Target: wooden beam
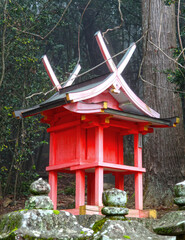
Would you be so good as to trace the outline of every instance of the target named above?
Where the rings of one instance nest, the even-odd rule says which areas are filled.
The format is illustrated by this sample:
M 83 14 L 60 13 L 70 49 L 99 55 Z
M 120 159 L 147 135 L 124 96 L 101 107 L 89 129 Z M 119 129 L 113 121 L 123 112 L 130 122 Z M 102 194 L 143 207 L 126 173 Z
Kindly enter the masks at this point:
M 146 172 L 146 169 L 141 167 L 137 167 L 125 165 L 115 164 L 103 162 L 99 163 L 98 162 L 96 163 L 90 163 L 81 165 L 73 166 L 69 169 L 73 171 L 75 170 L 82 169 L 88 169 L 98 167 L 98 166 L 101 167 L 109 169 L 113 169 L 116 170 L 124 172 L 122 173 L 126 172 L 124 171 L 133 173 L 138 172 Z
M 103 127 L 101 126 L 97 127 L 96 126 L 95 133 L 95 161 L 99 163 L 103 163 L 103 155 L 104 157 L 103 148 Z
M 96 167 L 95 170 L 95 187 L 94 185 L 95 191 L 95 205 L 99 206 L 103 206 L 102 202 L 103 186 L 103 167 Z
M 54 165 L 56 164 L 53 165 L 49 165 L 51 166 L 46 167 L 46 171 L 63 170 L 61 169 L 64 169 L 69 168 L 73 166 L 78 165 L 80 161 L 79 159 L 75 159 L 74 162 L 70 163 L 72 162 L 60 164 Z
M 88 173 L 87 176 L 87 204 L 90 205 L 95 205 L 95 174 L 93 173 Z
M 122 190 L 124 190 L 124 175 L 121 173 L 116 173 L 114 174 L 115 178 L 115 188 Z
M 77 121 L 73 121 L 58 125 L 58 126 L 51 127 L 47 129 L 47 132 L 54 132 L 62 130 L 68 128 L 79 125 L 80 124 L 80 120 L 75 120 Z
M 142 173 L 138 173 L 140 172 L 136 173 L 135 174 L 135 209 L 142 210 L 143 208 L 143 186 Z M 140 134 L 135 134 L 134 137 L 134 166 L 137 167 L 142 168 L 142 135 Z
M 49 184 L 51 188 L 49 195 L 49 196 L 51 199 L 53 203 L 54 207 L 54 209 L 57 209 L 57 171 L 50 171 L 49 174 Z
M 61 90 L 61 86 L 51 66 L 46 55 L 45 54 L 42 58 L 42 61 L 46 70 L 47 73 L 53 85 L 56 89 L 58 92 L 60 88 Z
M 85 171 L 83 170 L 77 170 L 76 173 L 76 186 L 75 203 L 75 208 L 79 208 L 79 206 L 81 206 L 85 205 Z
M 74 81 L 78 75 L 79 71 L 80 73 L 81 68 L 80 64 L 77 64 L 74 69 L 72 73 L 70 75 L 68 79 L 64 84 L 62 87 L 63 88 L 70 86 L 71 86 Z
M 138 133 L 138 125 L 135 123 L 128 121 L 122 121 L 116 120 L 111 118 L 110 121 L 110 126 L 117 127 L 123 129 L 128 129 L 128 130 L 130 129 L 131 131 L 136 130 Z

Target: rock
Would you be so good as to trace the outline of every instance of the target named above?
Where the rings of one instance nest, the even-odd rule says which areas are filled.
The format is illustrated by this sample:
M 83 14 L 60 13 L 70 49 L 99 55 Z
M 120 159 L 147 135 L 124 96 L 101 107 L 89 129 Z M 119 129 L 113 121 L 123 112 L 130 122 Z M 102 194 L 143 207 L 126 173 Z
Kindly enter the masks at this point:
M 112 220 L 126 220 L 125 215 L 127 215 L 129 210 L 128 209 L 124 207 L 127 201 L 127 196 L 126 192 L 123 191 L 118 189 L 113 188 L 105 191 L 103 193 L 102 197 L 104 206 L 101 210 L 101 212 L 104 216 L 105 214 L 107 219 L 108 218 Z
M 157 234 L 172 236 L 182 235 L 185 234 L 185 211 L 173 211 L 175 212 L 170 212 L 166 214 L 161 218 L 153 229 Z
M 6 200 L 4 200 L 2 205 L 3 205 L 4 208 L 8 207 L 13 201 L 9 198 L 8 197 L 4 199 Z
M 54 208 L 53 203 L 49 197 L 47 196 L 42 195 L 40 196 L 31 196 L 25 203 L 25 209 L 38 209 L 53 210 Z
M 93 215 L 76 215 L 77 220 L 79 224 L 83 226 L 88 228 L 92 228 L 96 221 L 98 221 L 104 218 L 105 217 L 101 215 L 97 215 L 95 214 Z
M 38 179 L 38 180 L 32 183 L 30 187 L 30 192 L 35 196 L 31 196 L 25 203 L 25 209 L 38 209 L 53 210 L 54 208 L 53 202 L 51 200 L 48 195 L 48 194 L 50 191 L 50 185 L 45 181 L 41 178 Z
M 164 239 L 169 240 L 175 239 L 175 238 L 160 236 L 156 235 L 156 234 L 151 232 L 136 221 L 126 221 L 114 220 L 116 221 L 107 220 L 104 224 L 102 228 L 96 233 L 95 234 L 93 239 L 106 239 L 104 240 L 113 239 L 119 240 L 123 239 L 144 240 L 160 240 Z
M 39 179 L 31 184 L 30 188 L 30 192 L 34 195 L 47 195 L 50 191 L 50 185 L 45 181 L 41 178 L 39 178 Z
M 113 188 L 108 190 L 107 190 L 103 192 L 103 194 L 102 198 L 104 206 L 119 207 L 124 207 L 127 201 L 127 197 L 126 192 L 118 189 Z
M 116 216 L 114 215 L 121 216 L 119 215 L 123 216 L 128 214 L 129 210 L 128 208 L 118 207 L 103 207 L 101 211 L 103 215 L 110 216 L 108 215 L 112 216 Z
M 176 197 L 183 197 L 184 196 L 185 198 L 185 179 L 184 181 L 176 184 L 174 188 L 174 192 Z
M 176 206 L 177 204 L 180 210 L 185 210 L 185 181 L 181 182 L 175 185 L 174 190 L 176 198 L 175 196 L 174 200 L 174 204 L 175 202 Z
M 93 231 L 78 224 L 77 220 L 75 216 L 67 212 L 63 211 L 61 212 L 57 210 L 37 210 L 25 210 L 14 212 L 4 215 L 0 219 L 0 239 L 32 239 L 30 238 L 37 239 L 57 239 L 55 240 L 64 239 L 87 239 L 93 236 Z
M 185 206 L 185 196 L 181 196 L 181 197 L 174 198 L 174 203 L 179 206 Z

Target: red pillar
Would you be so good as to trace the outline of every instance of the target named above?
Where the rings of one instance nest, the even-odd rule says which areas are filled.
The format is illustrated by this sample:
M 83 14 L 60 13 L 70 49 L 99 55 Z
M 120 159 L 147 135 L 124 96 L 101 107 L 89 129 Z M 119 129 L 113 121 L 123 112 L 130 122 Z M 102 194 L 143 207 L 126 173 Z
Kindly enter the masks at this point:
M 102 201 L 103 185 L 103 167 L 96 167 L 95 172 L 95 187 L 94 185 L 95 189 L 95 205 L 98 206 L 103 206 Z
M 49 196 L 53 202 L 54 206 L 54 209 L 57 209 L 57 172 L 55 171 L 50 171 L 49 174 L 49 182 L 51 189 L 49 195 Z
M 79 208 L 79 206 L 81 206 L 85 205 L 85 171 L 83 170 L 77 170 L 76 173 L 76 186 L 75 203 L 75 208 Z
M 101 167 L 96 167 L 95 170 L 95 184 L 94 188 L 95 194 L 95 205 L 100 206 L 102 206 L 102 202 L 103 184 L 103 168 Z M 98 126 L 97 128 L 96 126 L 95 137 L 95 156 L 96 162 L 101 163 L 103 162 L 103 128 L 102 126 Z
M 142 173 L 136 173 L 135 176 L 135 209 L 142 210 L 143 208 L 143 186 Z M 142 167 L 142 135 L 140 134 L 135 134 L 134 137 L 134 165 L 137 167 Z
M 87 176 L 87 205 L 95 205 L 94 199 L 95 201 L 95 194 L 94 196 L 95 192 L 95 174 L 93 173 L 89 173 Z
M 114 174 L 115 176 L 115 188 L 122 190 L 124 190 L 124 175 L 120 173 L 116 173 Z
M 57 172 L 55 171 L 50 171 L 49 174 L 49 182 L 51 189 L 49 195 L 51 199 L 52 200 L 54 205 L 54 209 L 57 209 Z M 49 164 L 50 166 L 55 165 L 56 161 L 56 137 L 55 133 L 50 133 L 50 145 L 49 160 Z

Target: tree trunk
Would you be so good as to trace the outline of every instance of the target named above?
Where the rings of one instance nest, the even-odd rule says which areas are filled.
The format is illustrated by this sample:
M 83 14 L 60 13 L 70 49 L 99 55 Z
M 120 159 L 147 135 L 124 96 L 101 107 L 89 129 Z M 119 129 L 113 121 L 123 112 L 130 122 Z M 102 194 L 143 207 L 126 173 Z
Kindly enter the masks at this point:
M 141 77 L 152 84 L 165 88 L 165 90 L 161 88 L 153 86 L 147 83 L 144 83 L 144 102 L 161 114 L 161 118 L 179 116 L 181 121 L 176 128 L 158 129 L 152 134 L 147 135 L 144 139 L 144 149 L 143 151 L 144 165 L 147 169 L 144 179 L 145 184 L 144 189 L 144 202 L 145 206 L 155 207 L 162 205 L 170 206 L 173 202 L 173 187 L 177 182 L 182 181 L 185 175 L 184 156 L 185 151 L 184 144 L 184 134 L 182 109 L 180 97 L 167 89 L 173 89 L 173 85 L 168 82 L 166 75 L 164 71 L 170 68 L 174 69 L 174 62 L 165 56 L 160 49 L 161 49 L 167 54 L 172 57 L 172 53 L 171 49 L 176 46 L 175 8 L 173 4 L 170 6 L 165 6 L 163 0 L 142 0 L 143 32 L 145 32 L 148 28 L 148 32 L 144 42 L 144 59 Z M 159 48 L 155 47 L 152 43 L 158 46 Z

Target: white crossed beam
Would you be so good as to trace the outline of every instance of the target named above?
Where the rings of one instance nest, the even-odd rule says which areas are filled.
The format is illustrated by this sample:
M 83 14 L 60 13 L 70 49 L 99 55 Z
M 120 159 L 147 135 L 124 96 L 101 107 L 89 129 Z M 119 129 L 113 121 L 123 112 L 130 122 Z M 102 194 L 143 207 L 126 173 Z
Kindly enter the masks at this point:
M 96 96 L 104 91 L 109 88 L 112 94 L 118 94 L 120 93 L 125 95 L 124 99 L 127 98 L 130 103 L 145 114 L 154 117 L 159 118 L 160 114 L 155 111 L 148 106 L 132 91 L 123 78 L 121 74 L 127 65 L 132 55 L 136 48 L 136 43 L 131 44 L 126 53 L 121 60 L 117 66 L 115 64 L 106 46 L 100 31 L 98 31 L 95 35 L 97 41 L 102 54 L 111 73 L 105 80 L 100 84 L 82 91 L 72 92 L 69 91 L 66 95 L 67 100 L 70 101 L 76 102 L 91 98 Z M 53 84 L 58 91 L 62 88 L 69 86 L 73 83 L 79 72 L 82 67 L 78 64 L 77 64 L 67 81 L 61 86 L 52 69 L 46 56 L 44 56 L 42 60 L 49 76 Z M 120 108 L 124 109 L 125 101 L 120 104 Z
M 117 66 L 115 64 L 106 46 L 101 33 L 99 30 L 95 35 L 97 43 L 98 43 L 100 50 L 102 54 L 110 72 L 115 73 L 119 77 L 117 78 L 122 78 L 121 74 L 127 65 L 136 48 L 136 47 L 135 43 L 131 44 L 128 50 L 121 60 Z
M 129 87 L 121 75 L 121 74 L 127 65 L 136 48 L 136 44 L 132 43 L 126 53 L 121 60 L 117 66 L 115 64 L 107 48 L 100 31 L 98 31 L 95 35 L 98 44 L 101 52 L 111 73 L 115 74 L 117 77 L 116 76 L 117 82 L 116 80 L 114 84 L 112 84 L 113 88 L 111 92 L 116 93 L 120 93 L 119 89 L 122 87 L 126 95 L 130 101 L 132 103 L 139 109 L 146 114 L 152 117 L 156 117 L 159 118 L 160 114 L 146 105 Z M 120 106 L 121 108 L 121 103 Z
M 61 85 L 58 80 L 50 64 L 46 55 L 45 55 L 42 57 L 42 61 L 49 77 L 53 85 L 56 89 L 58 91 L 62 88 L 68 87 L 68 86 L 72 85 L 72 84 L 80 71 L 81 67 L 80 64 L 77 64 L 74 69 L 72 73 L 70 75 L 67 81 L 61 86 Z

